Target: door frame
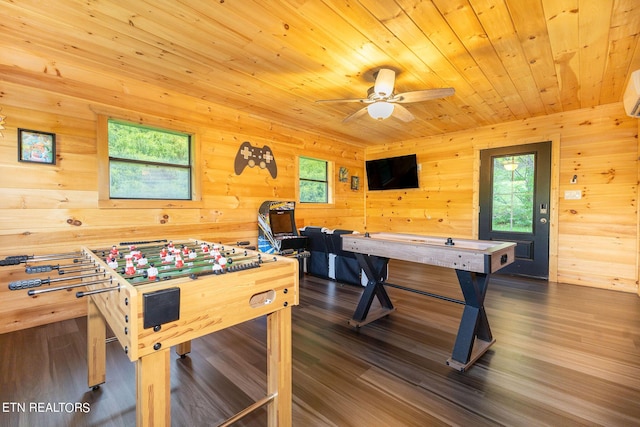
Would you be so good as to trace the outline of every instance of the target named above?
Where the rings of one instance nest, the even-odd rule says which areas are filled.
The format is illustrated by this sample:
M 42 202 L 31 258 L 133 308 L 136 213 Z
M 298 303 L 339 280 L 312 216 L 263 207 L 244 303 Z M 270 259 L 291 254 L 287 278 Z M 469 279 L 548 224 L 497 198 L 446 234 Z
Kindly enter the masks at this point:
M 480 171 L 481 159 L 480 154 L 481 150 L 523 145 L 547 141 L 551 141 L 551 161 L 549 221 L 550 222 L 549 233 L 549 281 L 557 282 L 558 272 L 558 236 L 559 232 L 558 221 L 559 214 L 558 210 L 559 194 L 560 134 L 553 135 L 542 135 L 530 138 L 516 139 L 507 142 L 508 135 L 497 136 L 495 141 L 476 141 L 473 146 L 474 154 L 474 158 L 473 173 L 474 177 L 473 190 L 473 215 L 472 232 L 475 239 L 478 239 L 479 233 L 479 220 L 480 202 L 479 198 L 480 188 Z

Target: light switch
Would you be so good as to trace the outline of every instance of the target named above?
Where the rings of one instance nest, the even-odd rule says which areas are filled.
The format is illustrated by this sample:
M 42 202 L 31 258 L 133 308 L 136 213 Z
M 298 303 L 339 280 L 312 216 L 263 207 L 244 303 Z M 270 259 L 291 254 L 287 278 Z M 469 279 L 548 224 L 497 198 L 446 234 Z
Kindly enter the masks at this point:
M 564 195 L 564 199 L 567 200 L 578 200 L 582 198 L 582 194 L 580 190 L 566 190 Z

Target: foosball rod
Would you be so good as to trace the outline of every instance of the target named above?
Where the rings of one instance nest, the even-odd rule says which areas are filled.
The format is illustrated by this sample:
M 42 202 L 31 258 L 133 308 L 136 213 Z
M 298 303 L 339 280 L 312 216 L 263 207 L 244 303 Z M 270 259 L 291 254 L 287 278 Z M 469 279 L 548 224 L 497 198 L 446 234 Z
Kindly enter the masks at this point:
M 91 262 L 81 262 L 83 263 L 60 265 L 61 264 L 55 265 L 50 264 L 46 265 L 26 266 L 25 269 L 25 273 L 30 274 L 37 274 L 41 273 L 50 272 L 57 269 L 59 275 L 73 272 L 77 272 L 90 269 L 95 268 L 95 264 Z
M 176 271 L 187 270 L 204 267 L 214 264 L 214 259 L 212 258 L 208 260 L 202 260 L 198 262 L 187 262 L 181 267 L 176 267 L 169 264 L 165 264 L 161 266 L 157 267 L 158 273 L 158 277 L 165 273 Z M 147 271 L 149 267 L 148 266 L 144 267 L 141 267 L 137 270 L 141 272 L 131 275 L 127 275 L 121 271 L 118 271 L 122 268 L 120 267 L 115 271 L 126 279 L 133 279 L 142 277 L 147 278 L 148 274 Z
M 95 273 L 61 278 L 56 279 L 52 279 L 48 278 L 44 279 L 39 278 L 33 279 L 18 280 L 9 283 L 9 290 L 19 290 L 32 288 L 37 287 L 44 285 L 58 282 L 63 281 L 79 279 L 98 276 L 101 275 L 105 275 L 105 273 L 101 272 L 97 269 Z
M 212 266 L 203 272 L 207 274 L 216 274 L 208 272 L 213 270 L 214 258 L 196 263 L 191 263 L 194 265 L 189 265 L 190 263 L 185 263 L 183 267 L 158 268 L 157 280 L 153 281 L 149 281 L 147 271 L 128 276 L 124 276 L 125 279 L 145 278 L 148 281 L 144 282 L 131 283 L 135 286 L 148 283 L 153 283 L 157 281 L 168 280 L 175 278 L 202 274 L 202 272 L 194 272 L 189 270 L 199 269 L 205 267 Z M 259 264 L 263 262 L 260 254 L 252 256 L 243 256 L 238 260 L 231 258 L 226 258 L 233 260 L 227 263 L 225 269 L 231 271 L 235 270 L 235 266 L 239 265 L 238 269 L 242 269 L 243 261 L 254 258 L 258 260 L 252 262 Z M 175 275 L 168 275 L 169 273 L 185 271 L 184 273 Z M 239 260 L 241 264 L 237 264 Z
M 165 240 L 160 240 L 143 242 L 139 242 L 139 244 L 154 243 L 166 243 L 162 245 L 153 245 L 137 246 L 138 242 L 130 242 L 130 244 L 126 242 L 121 243 L 118 245 L 114 245 L 119 251 L 122 250 L 129 249 L 131 245 L 135 245 L 135 249 L 140 251 L 145 250 L 160 249 L 168 246 L 169 243 L 173 243 L 174 247 L 179 245 L 183 245 L 189 247 L 190 244 L 196 248 L 203 243 L 210 244 L 210 242 L 188 241 L 183 241 L 181 240 L 176 242 Z M 215 242 L 211 244 L 225 246 L 236 246 L 241 247 L 249 245 L 250 241 L 238 241 L 233 243 L 227 243 Z M 110 252 L 112 248 L 101 248 L 99 249 L 92 250 L 92 252 L 101 252 L 106 253 Z
M 104 288 L 88 291 L 80 291 L 76 293 L 76 298 L 82 298 L 82 297 L 96 294 L 108 292 L 121 289 L 120 288 L 120 284 L 117 285 L 112 287 Z
M 148 253 L 154 251 L 159 251 L 167 247 L 167 245 L 154 245 L 150 246 L 144 246 L 136 247 L 135 250 L 144 253 Z M 91 250 L 94 254 L 100 257 L 104 257 L 111 253 L 111 248 L 105 249 Z M 120 261 L 124 259 L 127 254 L 123 253 L 130 248 L 118 248 L 118 253 L 117 260 Z M 195 247 L 190 249 L 196 249 Z M 188 247 L 188 245 L 183 245 Z
M 34 262 L 50 261 L 57 260 L 75 258 L 82 258 L 82 254 L 77 252 L 71 253 L 66 253 L 43 255 L 18 255 L 8 256 L 4 259 L 0 261 L 0 266 L 20 265 L 21 263 Z
M 137 242 L 121 242 L 116 245 L 114 245 L 110 248 L 106 248 L 92 249 L 91 252 L 102 252 L 106 253 L 111 251 L 113 246 L 115 246 L 119 251 L 129 249 L 134 246 L 136 250 L 161 248 L 166 247 L 171 243 L 174 247 L 180 245 L 188 246 L 189 245 L 200 245 L 199 241 L 183 240 L 179 240 L 173 241 L 165 239 L 160 240 Z M 238 245 L 243 244 L 249 244 L 248 240 L 247 242 L 237 242 Z M 214 244 L 218 244 L 222 245 L 222 243 L 212 243 Z M 152 244 L 154 243 L 164 243 L 162 244 Z
M 132 282 L 131 285 L 136 286 L 145 285 L 150 283 L 154 283 L 167 280 L 171 280 L 184 277 L 189 277 L 194 280 L 201 276 L 210 275 L 224 275 L 247 269 L 260 267 L 261 264 L 276 261 L 277 257 L 272 257 L 274 258 L 265 260 L 259 259 L 258 261 L 246 262 L 242 262 L 234 264 L 228 264 L 223 270 L 213 270 L 213 268 L 202 271 L 195 272 L 191 271 L 186 271 L 182 273 L 170 275 L 167 275 L 168 271 L 159 271 L 158 275 L 156 280 L 152 281 L 149 280 L 137 282 Z M 181 268 L 172 271 L 192 270 L 190 268 Z
M 206 261 L 210 262 L 215 260 L 212 252 L 207 254 L 200 254 L 194 258 L 190 258 L 181 253 L 185 266 L 189 263 L 202 263 Z M 260 256 L 260 254 L 256 255 L 250 255 L 246 251 L 242 252 L 237 252 L 233 253 L 225 252 L 221 253 L 221 256 L 223 256 L 229 260 L 235 261 L 235 256 L 240 256 L 243 258 Z M 163 262 L 163 258 L 158 255 L 153 255 L 155 256 L 146 257 L 149 264 L 152 263 L 156 263 L 156 267 L 159 268 L 158 262 L 162 262 L 161 266 L 162 265 L 170 265 L 170 263 Z M 127 260 L 119 259 L 115 261 L 117 261 L 118 265 L 117 269 L 123 268 Z M 143 266 L 139 268 L 149 268 L 144 266 Z
M 30 296 L 35 296 L 40 294 L 58 291 L 68 290 L 76 288 L 81 287 L 108 282 L 112 282 L 112 278 L 105 278 L 105 279 L 87 282 L 78 283 L 70 285 L 40 289 L 31 289 L 26 293 Z

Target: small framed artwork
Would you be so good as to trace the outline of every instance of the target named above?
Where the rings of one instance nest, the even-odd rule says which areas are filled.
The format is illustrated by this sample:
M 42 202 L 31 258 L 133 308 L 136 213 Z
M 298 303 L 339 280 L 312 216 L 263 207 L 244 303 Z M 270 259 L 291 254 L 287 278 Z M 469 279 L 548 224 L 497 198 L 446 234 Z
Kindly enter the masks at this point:
M 347 182 L 348 173 L 348 169 L 345 167 L 340 167 L 339 172 L 339 181 L 342 182 Z
M 359 190 L 359 177 L 357 176 L 351 176 L 351 189 L 354 190 Z
M 22 162 L 28 162 L 48 164 L 55 164 L 56 154 L 56 135 L 52 133 L 23 129 L 18 129 L 18 160 Z

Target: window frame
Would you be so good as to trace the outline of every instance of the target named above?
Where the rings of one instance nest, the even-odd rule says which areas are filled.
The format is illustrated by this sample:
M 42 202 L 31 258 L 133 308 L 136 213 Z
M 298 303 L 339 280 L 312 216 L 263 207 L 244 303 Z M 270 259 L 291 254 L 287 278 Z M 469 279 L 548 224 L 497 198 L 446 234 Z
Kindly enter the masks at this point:
M 334 204 L 334 178 L 333 176 L 334 166 L 332 161 L 321 158 L 309 156 L 297 156 L 297 175 L 296 184 L 297 202 L 306 207 L 311 207 L 315 206 L 320 207 L 324 207 Z M 300 187 L 300 182 L 303 180 L 300 175 L 300 159 L 307 159 L 325 162 L 326 168 L 326 178 L 327 200 L 326 202 L 305 202 L 301 200 Z M 305 179 L 305 181 L 322 182 L 326 181 L 311 180 Z
M 200 147 L 199 136 L 196 130 L 172 121 L 170 125 L 166 123 L 161 119 L 154 119 L 146 117 L 135 120 L 118 115 L 108 114 L 98 114 L 97 121 L 97 136 L 98 184 L 98 204 L 100 208 L 189 208 L 202 207 L 201 180 L 201 167 L 199 159 Z M 110 163 L 108 141 L 108 124 L 109 120 L 117 121 L 139 126 L 153 128 L 170 132 L 185 133 L 190 135 L 191 181 L 191 200 L 175 199 L 138 199 L 110 198 Z

